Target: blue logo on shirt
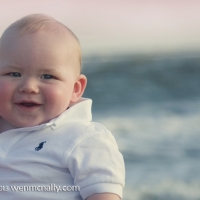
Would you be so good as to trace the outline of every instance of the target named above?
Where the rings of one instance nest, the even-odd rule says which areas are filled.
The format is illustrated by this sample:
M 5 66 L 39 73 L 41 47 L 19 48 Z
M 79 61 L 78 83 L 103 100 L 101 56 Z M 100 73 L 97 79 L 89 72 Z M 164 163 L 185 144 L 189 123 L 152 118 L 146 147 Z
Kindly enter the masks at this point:
M 39 142 L 39 146 L 35 148 L 35 151 L 38 151 L 42 149 L 45 142 L 46 144 L 46 141 L 45 141 L 40 143 Z

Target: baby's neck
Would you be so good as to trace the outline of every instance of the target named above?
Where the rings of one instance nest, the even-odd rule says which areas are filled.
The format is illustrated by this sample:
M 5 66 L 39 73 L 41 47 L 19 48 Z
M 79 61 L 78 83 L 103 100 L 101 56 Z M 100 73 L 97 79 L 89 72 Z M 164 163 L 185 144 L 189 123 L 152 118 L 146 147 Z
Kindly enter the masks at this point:
M 0 133 L 10 130 L 15 128 L 17 127 L 15 127 L 11 124 L 5 120 L 5 119 L 0 116 Z

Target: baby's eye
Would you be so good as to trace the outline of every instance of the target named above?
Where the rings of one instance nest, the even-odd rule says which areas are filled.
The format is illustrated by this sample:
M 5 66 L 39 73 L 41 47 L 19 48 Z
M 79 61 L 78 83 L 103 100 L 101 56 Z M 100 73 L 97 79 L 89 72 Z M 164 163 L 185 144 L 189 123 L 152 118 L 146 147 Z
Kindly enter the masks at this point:
M 45 74 L 40 77 L 43 79 L 55 79 L 55 77 L 51 75 L 47 74 Z
M 17 72 L 10 72 L 12 73 L 8 73 L 8 75 L 15 77 L 21 77 L 21 74 Z

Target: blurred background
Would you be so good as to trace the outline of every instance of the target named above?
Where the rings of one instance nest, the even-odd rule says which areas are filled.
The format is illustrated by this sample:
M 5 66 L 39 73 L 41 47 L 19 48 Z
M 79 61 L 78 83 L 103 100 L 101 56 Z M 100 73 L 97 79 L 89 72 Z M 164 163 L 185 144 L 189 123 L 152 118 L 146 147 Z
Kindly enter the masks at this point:
M 88 86 L 84 96 L 93 99 L 93 119 L 100 122 L 113 132 L 125 160 L 126 168 L 126 185 L 124 191 L 124 200 L 200 200 L 200 194 L 200 88 L 200 0 L 103 0 L 99 1 L 95 0 L 42 0 L 22 0 L 12 1 L 0 0 L 1 16 L 0 30 L 1 34 L 6 27 L 16 20 L 26 15 L 34 13 L 42 13 L 50 15 L 66 25 L 77 35 L 80 40 L 83 51 L 83 72 L 88 78 Z

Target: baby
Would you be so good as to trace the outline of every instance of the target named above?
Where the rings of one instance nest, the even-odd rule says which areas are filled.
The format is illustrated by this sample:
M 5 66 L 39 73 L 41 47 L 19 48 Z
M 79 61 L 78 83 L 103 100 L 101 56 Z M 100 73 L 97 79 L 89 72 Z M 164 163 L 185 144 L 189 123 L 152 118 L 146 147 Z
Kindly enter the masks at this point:
M 82 98 L 86 85 L 88 79 L 81 72 L 81 51 L 79 42 L 75 35 L 64 25 L 52 18 L 45 15 L 36 14 L 27 16 L 11 24 L 4 32 L 0 41 L 0 162 L 0 195 L 1 199 L 30 200 L 40 200 L 44 199 L 59 200 L 79 200 L 83 199 L 92 200 L 119 200 L 122 196 L 122 189 L 124 185 L 124 165 L 122 156 L 112 135 L 105 127 L 97 123 L 92 122 L 91 111 L 92 99 Z M 76 191 L 68 188 L 79 188 Z

